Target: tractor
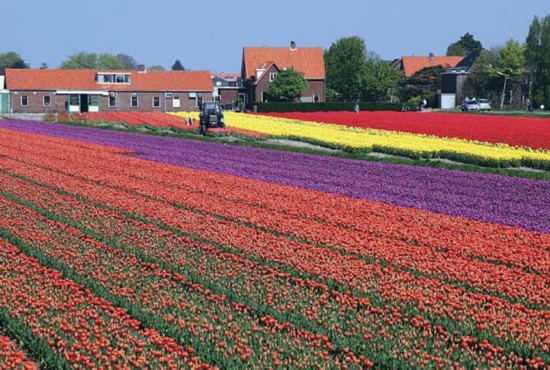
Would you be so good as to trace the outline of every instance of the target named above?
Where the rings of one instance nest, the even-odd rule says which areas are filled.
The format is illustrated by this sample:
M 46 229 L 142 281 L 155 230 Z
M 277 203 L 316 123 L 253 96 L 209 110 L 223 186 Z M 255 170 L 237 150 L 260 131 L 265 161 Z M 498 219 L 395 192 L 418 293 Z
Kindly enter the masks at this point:
M 219 102 L 211 101 L 213 102 L 204 102 L 201 107 L 201 110 L 199 114 L 200 120 L 199 130 L 200 134 L 206 134 L 208 128 L 225 128 L 224 115 Z

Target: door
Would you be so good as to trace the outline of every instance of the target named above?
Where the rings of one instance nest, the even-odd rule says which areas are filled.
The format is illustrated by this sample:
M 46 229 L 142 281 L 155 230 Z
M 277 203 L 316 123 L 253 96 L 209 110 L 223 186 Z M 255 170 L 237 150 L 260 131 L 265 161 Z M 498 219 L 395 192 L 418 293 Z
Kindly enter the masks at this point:
M 0 93 L 0 113 L 9 113 L 9 94 L 5 93 Z
M 81 113 L 90 111 L 89 110 L 89 95 L 85 94 L 81 94 L 80 97 L 80 111 Z

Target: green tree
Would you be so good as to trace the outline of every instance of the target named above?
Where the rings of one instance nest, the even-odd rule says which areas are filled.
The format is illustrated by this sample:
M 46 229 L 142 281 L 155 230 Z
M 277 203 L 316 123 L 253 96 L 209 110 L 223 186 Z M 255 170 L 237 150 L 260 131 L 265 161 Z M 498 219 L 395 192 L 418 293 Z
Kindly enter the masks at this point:
M 299 98 L 307 88 L 307 84 L 302 74 L 293 68 L 289 68 L 280 72 L 269 86 L 267 92 L 268 96 L 271 101 L 282 102 L 292 102 Z
M 17 52 L 13 52 L 0 53 L 0 74 L 3 74 L 5 68 L 27 69 L 29 66 L 21 57 Z
M 471 52 L 475 50 L 482 50 L 483 48 L 481 42 L 474 39 L 473 35 L 467 33 L 461 37 L 458 41 L 448 46 L 446 56 L 466 56 Z
M 362 77 L 362 90 L 361 94 L 363 99 L 369 101 L 382 101 L 387 100 L 393 96 L 399 94 L 400 87 L 400 83 L 402 80 L 402 74 L 399 70 L 391 68 L 386 62 L 375 59 L 369 59 L 364 65 Z
M 63 69 L 100 69 L 121 70 L 125 67 L 121 59 L 114 55 L 105 53 L 101 54 L 81 52 L 73 55 L 61 63 L 60 68 Z
M 502 77 L 494 73 L 493 66 L 496 65 L 499 57 L 499 48 L 493 48 L 489 50 L 484 50 L 480 52 L 480 55 L 471 68 L 464 86 L 464 92 L 465 96 L 473 97 L 477 96 L 486 98 L 490 100 L 495 104 L 500 96 L 502 85 Z
M 435 107 L 437 103 L 437 91 L 441 89 L 441 75 L 446 69 L 442 66 L 438 65 L 433 67 L 427 67 L 420 70 L 413 74 L 410 78 L 406 79 L 401 82 L 403 86 L 401 96 L 401 101 L 409 101 L 413 98 L 420 99 L 425 98 L 428 102 L 428 106 Z
M 125 69 L 125 67 L 121 59 L 120 60 L 117 56 L 110 54 L 105 53 L 103 54 L 99 54 L 97 58 L 96 69 L 104 69 L 117 70 L 121 70 Z
M 139 63 L 136 61 L 134 57 L 121 53 L 120 53 L 115 56 L 119 59 L 123 66 L 123 69 L 130 70 L 136 70 L 138 66 Z
M 499 105 L 503 103 L 503 97 L 508 97 L 508 100 L 519 106 L 521 103 L 521 83 L 524 73 L 524 46 L 513 40 L 508 40 L 504 46 L 498 46 L 491 49 L 482 51 L 469 72 L 468 79 L 465 85 L 465 93 L 469 96 L 486 97 Z M 511 99 L 514 94 L 516 99 Z M 509 94 L 512 89 L 512 95 Z
M 148 68 L 148 70 L 153 71 L 163 71 L 166 69 L 163 66 L 159 65 L 153 65 Z
M 185 67 L 184 67 L 179 59 L 176 59 L 175 63 L 172 66 L 172 70 L 175 71 L 181 71 L 185 70 Z
M 366 64 L 366 45 L 363 39 L 357 36 L 342 38 L 333 43 L 330 47 L 324 54 L 327 84 L 327 88 L 334 91 L 339 100 L 349 101 L 357 99 L 363 89 L 365 62 Z
M 535 105 L 543 104 L 547 105 L 550 104 L 550 15 L 539 20 L 536 16 L 530 26 L 529 32 L 526 40 L 524 58 L 525 56 L 525 65 L 528 78 L 529 88 L 528 93 Z

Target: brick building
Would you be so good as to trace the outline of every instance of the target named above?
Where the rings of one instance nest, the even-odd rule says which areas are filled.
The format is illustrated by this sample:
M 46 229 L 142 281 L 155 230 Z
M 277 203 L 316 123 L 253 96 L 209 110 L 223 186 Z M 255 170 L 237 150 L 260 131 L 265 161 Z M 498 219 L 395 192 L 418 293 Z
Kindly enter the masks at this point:
M 323 49 L 319 47 L 313 47 L 298 48 L 295 43 L 291 43 L 290 47 L 244 47 L 243 54 L 241 73 L 244 85 L 245 99 L 246 106 L 250 108 L 254 102 L 263 101 L 267 100 L 267 90 L 270 84 L 281 71 L 292 67 L 297 71 L 303 73 L 308 87 L 300 99 L 300 101 L 307 102 L 324 102 L 326 95 L 326 81 Z
M 71 112 L 124 111 L 188 111 L 197 110 L 201 101 L 213 100 L 213 87 L 210 71 L 147 71 L 142 68 L 138 71 L 67 70 L 47 69 L 5 69 L 6 86 L 10 96 L 10 111 L 14 113 L 41 113 L 66 111 Z

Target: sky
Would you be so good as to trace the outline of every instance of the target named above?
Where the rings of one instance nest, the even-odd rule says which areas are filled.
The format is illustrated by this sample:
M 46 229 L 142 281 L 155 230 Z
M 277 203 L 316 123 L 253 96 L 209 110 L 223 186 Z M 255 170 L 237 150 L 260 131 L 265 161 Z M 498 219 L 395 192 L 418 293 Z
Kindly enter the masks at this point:
M 62 61 L 79 52 L 127 54 L 146 66 L 160 65 L 169 70 L 177 58 L 187 69 L 240 74 L 243 46 L 287 47 L 294 40 L 298 47 L 320 47 L 327 49 L 340 38 L 359 36 L 365 40 L 368 51 L 373 51 L 386 60 L 415 55 L 445 55 L 447 47 L 468 32 L 486 48 L 502 45 L 511 39 L 524 43 L 534 16 L 541 18 L 550 15 L 550 0 L 495 0 L 461 1 L 427 0 L 420 1 L 400 0 L 282 0 L 275 1 L 173 0 L 145 1 L 141 0 L 0 0 L 0 52 L 16 51 L 33 68 L 39 68 L 44 61 L 49 68 L 57 68 Z

